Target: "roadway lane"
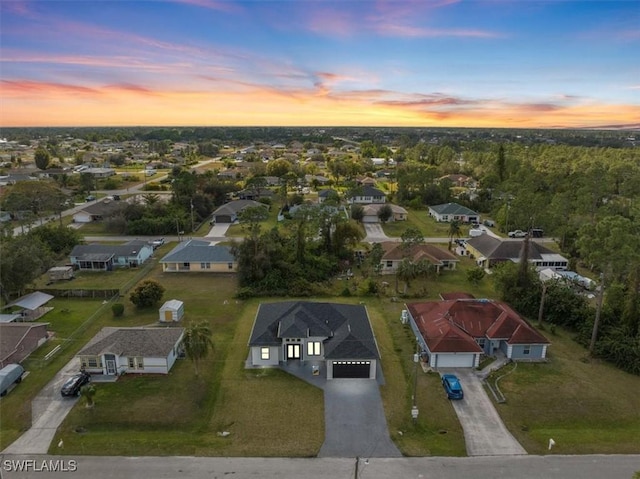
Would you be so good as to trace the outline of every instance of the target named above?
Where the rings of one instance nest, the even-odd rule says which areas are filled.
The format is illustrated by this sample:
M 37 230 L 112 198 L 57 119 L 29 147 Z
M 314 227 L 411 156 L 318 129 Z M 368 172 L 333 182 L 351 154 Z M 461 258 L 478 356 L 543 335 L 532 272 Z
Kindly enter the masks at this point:
M 356 458 L 273 458 L 131 457 L 51 456 L 4 456 L 0 465 L 3 479 L 68 479 L 72 477 L 99 479 L 125 478 L 148 479 L 178 478 L 185 479 L 220 479 L 224 478 L 243 479 L 301 479 L 350 479 L 356 477 L 363 479 L 408 479 L 412 478 L 433 479 L 456 479 L 470 477 L 482 479 L 630 479 L 640 468 L 640 455 L 530 456 L 494 456 L 465 458 L 445 457 L 410 458 L 371 458 L 358 460 L 358 476 L 356 476 Z M 15 466 L 25 462 L 14 462 L 27 459 L 34 461 L 29 472 L 14 472 Z M 63 472 L 42 472 L 42 462 L 67 469 Z M 34 464 L 41 468 L 38 472 L 33 470 Z

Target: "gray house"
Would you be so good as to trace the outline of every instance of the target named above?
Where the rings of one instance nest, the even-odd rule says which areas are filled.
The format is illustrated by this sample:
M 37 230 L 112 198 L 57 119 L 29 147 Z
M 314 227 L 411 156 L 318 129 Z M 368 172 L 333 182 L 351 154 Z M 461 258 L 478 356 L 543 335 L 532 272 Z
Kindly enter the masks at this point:
M 408 320 L 427 358 L 429 366 L 433 368 L 454 367 L 478 367 L 482 355 L 494 356 L 499 351 L 510 360 L 533 361 L 545 361 L 549 341 L 539 333 L 505 303 L 484 299 L 451 299 L 453 300 L 433 301 L 407 304 L 403 316 L 403 320 Z
M 70 255 L 70 263 L 82 270 L 95 270 L 110 271 L 117 267 L 136 267 L 144 263 L 153 254 L 153 247 L 144 241 L 138 240 L 133 240 L 123 245 L 104 245 L 100 244 L 80 245 L 75 246 Z
M 163 328 L 135 327 L 127 328 L 105 327 L 77 354 L 81 367 L 90 373 L 113 376 L 125 373 L 158 374 L 167 374 L 170 370 L 181 352 L 181 343 L 184 336 L 184 328 Z
M 351 196 L 348 200 L 349 203 L 354 204 L 365 204 L 386 203 L 386 197 L 385 193 L 378 189 L 368 185 L 361 187 L 356 189 L 352 191 Z
M 518 264 L 523 254 L 525 240 L 519 239 L 503 239 L 497 238 L 483 233 L 483 235 L 469 239 L 466 243 L 465 247 L 470 256 L 475 259 L 478 266 L 485 268 L 489 268 L 506 261 L 510 261 Z M 529 241 L 528 259 L 529 263 L 539 271 L 543 269 L 562 270 L 568 269 L 568 260 L 561 255 L 547 248 L 541 244 L 535 241 Z
M 361 305 L 293 301 L 291 302 L 266 303 L 259 306 L 249 342 L 250 352 L 248 363 L 254 367 L 276 367 L 294 362 L 322 363 L 326 368 L 327 379 L 340 378 L 376 378 L 377 363 L 380 357 L 377 345 L 365 307 Z

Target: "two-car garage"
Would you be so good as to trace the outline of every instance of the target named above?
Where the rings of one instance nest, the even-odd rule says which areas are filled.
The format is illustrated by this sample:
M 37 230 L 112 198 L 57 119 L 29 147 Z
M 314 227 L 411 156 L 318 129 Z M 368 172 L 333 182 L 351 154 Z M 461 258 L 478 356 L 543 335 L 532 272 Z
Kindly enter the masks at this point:
M 376 375 L 376 360 L 351 360 L 339 361 L 335 360 L 333 361 L 328 361 L 327 374 L 327 379 L 354 378 L 375 379 Z

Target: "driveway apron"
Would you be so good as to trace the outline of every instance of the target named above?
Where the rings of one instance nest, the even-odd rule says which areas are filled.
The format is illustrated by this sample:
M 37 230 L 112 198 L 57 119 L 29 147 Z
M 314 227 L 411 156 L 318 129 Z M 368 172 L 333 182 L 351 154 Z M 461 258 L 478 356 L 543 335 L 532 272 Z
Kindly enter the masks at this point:
M 473 371 L 462 369 L 441 369 L 442 374 L 452 372 L 460 378 L 464 393 L 464 400 L 452 400 L 452 404 L 463 428 L 468 456 L 519 455 L 527 454 L 524 449 L 507 429 L 483 387 L 481 380 Z
M 390 437 L 383 408 L 378 384 L 375 380 L 367 379 L 334 379 L 326 382 L 323 388 L 324 392 L 325 418 L 325 440 L 317 457 L 401 457 L 401 454 L 392 441 Z

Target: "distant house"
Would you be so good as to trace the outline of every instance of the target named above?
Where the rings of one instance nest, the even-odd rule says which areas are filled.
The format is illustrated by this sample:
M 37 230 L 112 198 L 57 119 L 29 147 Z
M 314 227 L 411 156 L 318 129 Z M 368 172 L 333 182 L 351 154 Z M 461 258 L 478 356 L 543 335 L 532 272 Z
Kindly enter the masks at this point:
M 348 199 L 349 203 L 354 204 L 361 204 L 384 203 L 386 202 L 386 195 L 380 190 L 376 188 L 369 186 L 365 186 L 361 188 L 357 188 L 352 191 L 352 196 Z
M 27 323 L 21 322 L 13 323 L 0 323 L 0 369 L 9 364 L 22 362 L 26 358 L 46 341 L 48 337 L 47 330 L 48 323 Z
M 116 171 L 114 169 L 110 168 L 87 168 L 81 173 L 87 173 L 92 175 L 93 177 L 98 178 L 108 178 L 108 177 L 116 175 Z
M 457 221 L 461 223 L 467 223 L 480 222 L 480 215 L 472 210 L 456 203 L 447 203 L 429 207 L 429 215 L 436 219 L 439 222 L 448 222 Z
M 414 263 L 425 260 L 434 266 L 437 274 L 444 270 L 454 270 L 459 260 L 456 256 L 444 249 L 428 243 L 416 245 L 405 251 L 402 243 L 392 242 L 381 242 L 384 253 L 381 260 L 381 274 L 395 274 L 400 264 L 405 258 Z
M 473 188 L 477 186 L 477 182 L 472 178 L 466 175 L 460 174 L 449 174 L 451 175 L 446 175 L 439 178 L 438 181 L 440 182 L 444 180 L 447 180 L 451 182 L 452 186 L 459 187 L 466 187 Z
M 233 200 L 221 206 L 212 213 L 212 223 L 233 223 L 239 221 L 239 214 L 248 207 L 261 207 L 268 208 L 268 206 L 259 202 L 251 200 Z
M 376 183 L 376 181 L 374 178 L 363 176 L 356 178 L 356 184 L 362 186 L 368 186 L 375 187 Z
M 105 200 L 89 205 L 73 215 L 73 221 L 76 223 L 87 223 L 95 221 L 100 221 L 122 210 L 125 206 L 122 202 L 110 200 Z
M 532 327 L 505 303 L 490 300 L 454 299 L 455 300 L 434 301 L 406 304 L 408 319 L 431 368 L 466 367 L 478 367 L 482 355 L 494 356 L 499 349 L 507 358 L 516 361 L 545 361 L 549 341 Z
M 506 261 L 510 261 L 518 264 L 523 254 L 524 244 L 524 239 L 504 239 L 496 238 L 490 235 L 484 234 L 467 240 L 465 247 L 470 256 L 474 258 L 478 266 L 489 269 L 496 265 Z M 561 255 L 547 248 L 541 244 L 535 241 L 529 241 L 528 261 L 538 270 L 549 268 L 555 270 L 566 270 L 568 267 L 568 260 Z
M 110 376 L 133 373 L 144 374 L 168 374 L 181 352 L 181 345 L 184 335 L 184 328 L 170 327 L 166 328 L 134 327 L 129 328 L 105 327 L 77 354 L 81 367 L 89 373 Z
M 255 319 L 249 343 L 250 350 L 249 365 L 255 367 L 274 367 L 306 361 L 321 364 L 326 368 L 326 379 L 343 378 L 376 378 L 377 364 L 380 357 L 377 345 L 370 323 L 366 308 L 361 305 L 296 301 L 265 303 L 260 305 Z
M 272 198 L 275 194 L 273 191 L 267 188 L 248 188 L 237 192 L 237 197 L 241 200 L 257 200 L 261 198 Z
M 207 241 L 193 240 L 181 242 L 160 260 L 164 272 L 200 272 L 223 273 L 237 272 L 237 262 L 235 258 L 232 254 L 230 248 L 226 246 L 214 245 Z
M 137 240 L 133 240 L 121 245 L 105 245 L 101 244 L 79 245 L 75 246 L 70 255 L 70 260 L 71 264 L 82 270 L 105 271 L 110 271 L 117 267 L 136 267 L 146 262 L 153 252 L 153 247 L 145 241 Z
M 391 208 L 392 212 L 391 218 L 387 221 L 406 221 L 408 217 L 408 213 L 407 210 L 400 206 L 389 203 L 379 204 L 372 204 L 364 205 L 362 223 L 376 223 L 380 222 L 378 215 L 382 207 L 387 205 Z
M 325 201 L 329 198 L 333 196 L 337 197 L 339 200 L 339 195 L 337 191 L 332 189 L 323 189 L 318 192 L 318 201 L 319 203 L 323 203 Z

